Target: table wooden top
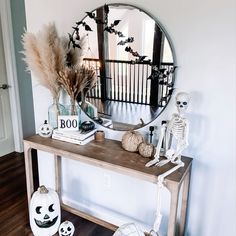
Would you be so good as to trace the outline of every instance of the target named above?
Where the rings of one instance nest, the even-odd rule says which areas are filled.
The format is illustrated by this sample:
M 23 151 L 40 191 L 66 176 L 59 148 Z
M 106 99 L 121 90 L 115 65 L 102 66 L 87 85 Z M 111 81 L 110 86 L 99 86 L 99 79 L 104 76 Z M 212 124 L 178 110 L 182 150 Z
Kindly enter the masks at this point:
M 150 160 L 143 157 L 137 153 L 132 153 L 124 150 L 121 146 L 121 142 L 113 140 L 106 139 L 102 142 L 92 141 L 85 145 L 77 145 L 53 139 L 40 137 L 39 135 L 34 135 L 24 140 L 25 146 L 28 145 L 28 147 L 48 152 L 63 157 L 81 161 L 86 163 L 104 168 L 135 177 L 141 178 L 141 179 L 155 183 L 157 182 L 157 177 L 176 165 L 169 163 L 161 167 L 154 166 L 148 168 L 144 165 Z M 176 182 L 181 183 L 185 175 L 191 166 L 192 158 L 182 156 L 182 160 L 185 164 L 184 167 L 180 168 L 176 171 L 170 175 L 166 177 L 166 181 Z

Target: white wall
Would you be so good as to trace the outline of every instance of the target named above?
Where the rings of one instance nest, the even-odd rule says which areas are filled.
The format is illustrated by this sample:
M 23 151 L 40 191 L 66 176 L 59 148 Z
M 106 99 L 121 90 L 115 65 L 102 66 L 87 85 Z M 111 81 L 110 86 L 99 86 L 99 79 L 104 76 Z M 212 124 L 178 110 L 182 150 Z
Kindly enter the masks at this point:
M 192 96 L 192 107 L 190 111 L 190 146 L 184 154 L 194 157 L 187 223 L 187 235 L 205 236 L 236 235 L 235 222 L 236 197 L 235 152 L 235 131 L 236 109 L 235 102 L 236 86 L 235 82 L 236 76 L 235 68 L 236 64 L 235 54 L 236 50 L 236 26 L 235 22 L 236 2 L 232 0 L 219 1 L 209 0 L 202 0 L 196 1 L 182 0 L 178 1 L 142 0 L 137 1 L 129 0 L 128 3 L 138 6 L 158 18 L 172 39 L 176 54 L 178 67 L 176 89 L 190 92 Z M 155 189 L 152 185 L 121 176 L 82 164 L 63 162 L 63 184 L 67 198 L 74 201 L 79 200 L 91 204 L 91 208 L 97 209 L 107 203 L 109 208 L 122 209 L 125 213 L 150 223 L 154 209 L 153 201 L 155 196 Z M 45 1 L 25 0 L 26 14 L 28 30 L 34 32 L 39 30 L 45 22 L 55 21 L 60 33 L 66 33 L 71 31 L 71 27 L 75 21 L 83 18 L 85 12 L 107 3 L 116 1 L 91 0 L 81 1 L 49 0 Z M 33 83 L 34 107 L 37 128 L 47 117 L 47 109 L 51 101 L 48 92 Z M 52 178 L 48 178 L 47 174 L 53 167 L 51 160 L 49 164 L 45 159 L 40 161 L 40 182 L 53 186 Z M 170 117 L 171 112 L 175 111 L 172 98 L 172 102 L 157 121 Z M 104 184 L 104 175 L 110 175 L 112 187 L 107 189 Z M 74 186 L 79 186 L 80 183 L 86 183 L 87 187 L 74 192 Z M 116 204 L 112 205 L 113 194 L 120 190 L 119 195 L 116 195 Z M 116 138 L 121 137 L 121 133 L 114 133 L 110 134 Z M 136 195 L 141 197 L 134 201 L 129 198 Z M 124 206 L 120 203 L 125 200 L 130 203 Z M 132 194 L 128 192 L 132 185 Z M 97 192 L 100 188 L 103 192 Z M 97 203 L 92 205 L 91 201 Z

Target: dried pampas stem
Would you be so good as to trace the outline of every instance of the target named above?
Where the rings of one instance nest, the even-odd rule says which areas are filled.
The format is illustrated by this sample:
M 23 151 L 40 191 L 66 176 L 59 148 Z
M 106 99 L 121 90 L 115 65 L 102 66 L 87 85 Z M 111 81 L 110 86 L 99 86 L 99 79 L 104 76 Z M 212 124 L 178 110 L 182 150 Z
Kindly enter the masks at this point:
M 93 86 L 95 85 L 97 78 L 96 78 L 94 69 L 90 67 L 87 67 L 83 65 L 80 65 L 76 67 L 68 67 L 63 70 L 59 72 L 59 76 L 58 80 L 66 91 L 70 97 L 71 101 L 71 106 L 75 108 L 75 103 L 77 96 L 78 98 L 79 93 L 84 94 L 84 91 L 89 89 Z M 73 116 L 74 111 L 70 112 Z
M 25 32 L 22 37 L 23 51 L 24 56 L 24 60 L 27 65 L 27 69 L 32 71 L 36 76 L 38 80 L 39 84 L 47 88 L 51 93 L 54 98 L 58 98 L 60 91 L 60 84 L 58 81 L 58 72 L 64 69 L 66 61 L 66 53 L 61 40 L 58 36 L 55 24 L 50 24 L 43 27 L 42 31 L 35 34 L 29 32 Z

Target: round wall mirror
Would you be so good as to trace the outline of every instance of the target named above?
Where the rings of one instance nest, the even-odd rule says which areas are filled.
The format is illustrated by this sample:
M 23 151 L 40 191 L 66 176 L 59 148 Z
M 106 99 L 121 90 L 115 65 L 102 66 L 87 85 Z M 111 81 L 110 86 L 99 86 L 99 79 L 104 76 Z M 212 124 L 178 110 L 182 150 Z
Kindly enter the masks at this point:
M 158 22 L 145 12 L 133 6 L 121 4 L 109 4 L 87 13 L 86 17 L 81 21 L 77 22 L 72 35 L 74 46 L 78 48 L 82 37 L 86 39 L 86 50 L 84 50 L 84 56 L 83 63 L 94 67 L 96 71 L 97 81 L 96 86 L 86 94 L 86 101 L 87 105 L 84 109 L 87 115 L 102 125 L 115 130 L 126 130 L 139 128 L 146 125 L 152 121 L 164 110 L 168 103 L 172 94 L 174 86 L 174 77 L 175 65 L 173 49 L 167 35 Z

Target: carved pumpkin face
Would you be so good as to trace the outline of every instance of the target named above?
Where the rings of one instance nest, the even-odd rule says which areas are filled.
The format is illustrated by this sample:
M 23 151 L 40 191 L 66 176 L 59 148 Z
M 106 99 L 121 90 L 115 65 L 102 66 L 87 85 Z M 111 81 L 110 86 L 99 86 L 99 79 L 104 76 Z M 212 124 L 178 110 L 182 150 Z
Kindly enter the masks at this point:
M 59 227 L 61 219 L 60 202 L 57 194 L 54 190 L 48 189 L 47 190 L 45 186 L 41 186 L 33 195 L 31 200 L 30 207 L 30 224 L 32 231 L 35 236 L 47 236 L 54 235 L 57 231 Z
M 73 236 L 75 229 L 73 224 L 71 223 L 73 222 L 67 221 L 66 221 L 62 223 L 59 228 L 59 235 L 62 236 Z
M 49 137 L 51 137 L 53 131 L 53 127 L 51 125 L 47 124 L 47 121 L 45 120 L 44 124 L 39 127 L 38 132 L 40 136 L 48 138 Z

